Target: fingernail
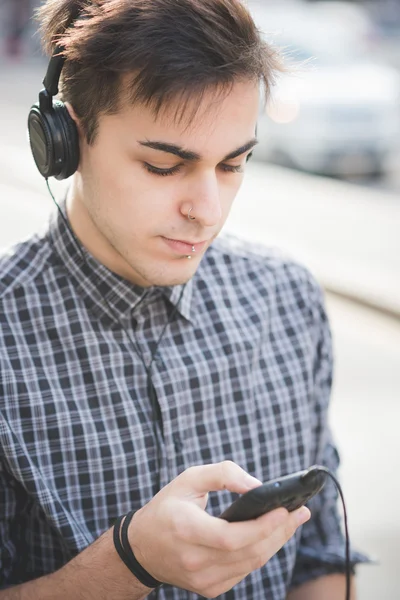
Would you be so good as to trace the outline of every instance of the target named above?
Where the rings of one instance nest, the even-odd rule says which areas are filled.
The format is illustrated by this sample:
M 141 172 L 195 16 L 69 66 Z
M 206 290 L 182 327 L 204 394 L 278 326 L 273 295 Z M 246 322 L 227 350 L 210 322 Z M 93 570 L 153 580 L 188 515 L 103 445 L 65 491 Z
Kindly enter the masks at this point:
M 249 487 L 253 488 L 257 486 L 262 485 L 262 482 L 256 478 L 246 473 L 245 482 Z
M 301 525 L 305 523 L 309 520 L 311 516 L 311 512 L 310 511 L 307 507 L 304 506 L 299 509 L 298 510 L 296 514 L 296 518 L 300 526 Z

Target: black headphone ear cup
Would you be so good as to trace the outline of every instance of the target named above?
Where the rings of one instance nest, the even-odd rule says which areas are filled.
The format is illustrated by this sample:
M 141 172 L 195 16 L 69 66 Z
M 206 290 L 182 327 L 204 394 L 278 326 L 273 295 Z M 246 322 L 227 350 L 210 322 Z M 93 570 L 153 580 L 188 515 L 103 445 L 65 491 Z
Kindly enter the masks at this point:
M 55 177 L 60 180 L 65 179 L 73 175 L 76 171 L 78 167 L 80 158 L 79 139 L 78 129 L 67 108 L 63 102 L 59 101 L 53 101 L 53 107 L 62 139 L 63 151 L 63 160 L 60 171 Z
M 38 103 L 32 106 L 28 119 L 28 131 L 32 153 L 39 172 L 44 178 L 54 177 L 59 180 L 66 179 L 75 173 L 79 163 L 79 137 L 77 127 L 63 102 L 53 101 L 51 110 L 41 110 Z
M 41 112 L 38 102 L 32 106 L 28 118 L 28 132 L 30 144 L 34 160 L 39 171 L 43 177 L 47 178 L 52 176 L 54 171 L 54 148 L 52 130 L 51 124 L 48 120 L 47 115 Z

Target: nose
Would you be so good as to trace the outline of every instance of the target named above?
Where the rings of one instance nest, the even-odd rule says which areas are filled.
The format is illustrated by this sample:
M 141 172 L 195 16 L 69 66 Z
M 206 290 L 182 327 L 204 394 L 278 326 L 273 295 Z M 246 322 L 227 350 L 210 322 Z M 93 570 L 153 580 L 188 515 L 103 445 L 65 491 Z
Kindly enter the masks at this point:
M 222 212 L 220 192 L 218 180 L 215 172 L 208 172 L 197 176 L 196 178 L 189 182 L 187 200 L 182 207 L 182 212 L 186 217 L 191 207 L 193 207 L 190 215 L 195 218 L 196 224 L 206 227 L 214 227 L 221 223 L 222 216 Z

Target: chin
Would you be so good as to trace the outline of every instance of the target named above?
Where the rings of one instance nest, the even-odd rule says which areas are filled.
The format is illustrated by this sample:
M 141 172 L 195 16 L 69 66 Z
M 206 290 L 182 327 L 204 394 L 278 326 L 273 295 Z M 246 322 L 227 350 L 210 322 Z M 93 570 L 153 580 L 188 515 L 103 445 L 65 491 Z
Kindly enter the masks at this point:
M 183 285 L 187 283 L 192 279 L 196 272 L 198 268 L 199 264 L 195 262 L 186 259 L 187 263 L 191 263 L 189 264 L 179 265 L 179 268 L 170 269 L 166 269 L 164 272 L 156 274 L 153 279 L 152 285 L 156 286 L 165 287 L 169 287 Z
M 164 278 L 153 284 L 154 286 L 163 287 L 170 287 L 183 285 L 189 282 L 193 277 L 195 273 L 196 272 L 193 272 L 189 275 L 178 277 Z

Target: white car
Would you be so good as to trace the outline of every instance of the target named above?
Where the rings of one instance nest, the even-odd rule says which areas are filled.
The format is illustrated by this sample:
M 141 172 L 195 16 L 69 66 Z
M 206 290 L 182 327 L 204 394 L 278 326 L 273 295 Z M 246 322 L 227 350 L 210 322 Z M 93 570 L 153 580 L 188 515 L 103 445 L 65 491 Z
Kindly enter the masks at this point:
M 293 72 L 281 76 L 272 91 L 270 100 L 260 116 L 258 130 L 259 145 L 255 152 L 255 157 L 318 173 L 341 176 L 380 174 L 385 171 L 388 159 L 399 149 L 400 129 L 400 75 L 394 68 L 373 61 L 367 45 L 374 40 L 372 27 L 363 9 L 340 2 L 310 4 L 281 2 L 278 7 L 255 3 L 251 8 L 256 22 L 268 40 L 283 49 L 289 63 L 294 65 Z

